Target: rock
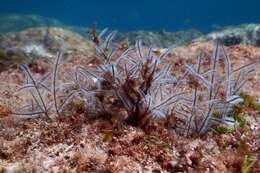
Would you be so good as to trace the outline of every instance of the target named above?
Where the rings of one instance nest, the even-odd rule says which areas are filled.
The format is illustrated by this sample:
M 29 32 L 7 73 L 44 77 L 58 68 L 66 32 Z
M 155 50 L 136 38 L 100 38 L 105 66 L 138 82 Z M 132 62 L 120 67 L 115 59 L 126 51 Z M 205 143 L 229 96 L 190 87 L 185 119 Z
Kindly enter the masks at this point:
M 160 47 L 165 48 L 169 47 L 173 45 L 181 45 L 185 44 L 194 39 L 202 36 L 202 33 L 194 29 L 192 29 L 185 31 L 174 32 L 158 31 L 160 32 L 154 31 L 155 32 L 149 31 L 145 31 L 123 32 L 119 32 L 116 39 L 119 41 L 123 41 L 126 37 L 132 46 L 137 39 L 142 39 L 145 44 L 149 45 L 151 44 L 156 47 Z M 76 32 L 83 36 L 87 38 L 88 36 L 87 31 L 86 33 L 87 27 L 70 26 L 66 25 L 59 21 L 55 19 L 34 15 L 29 15 L 9 14 L 7 15 L 0 15 L 0 22 L 1 24 L 0 29 L 0 33 L 11 32 L 18 32 L 22 31 L 26 29 L 38 27 L 60 27 L 73 32 Z
M 211 40 L 218 40 L 225 45 L 228 46 L 234 45 L 241 44 L 249 45 L 260 46 L 260 24 L 246 24 L 236 27 L 228 27 L 222 30 L 208 34 L 206 37 L 206 39 Z
M 0 171 L 4 173 L 19 173 L 26 172 L 26 171 L 22 164 L 20 163 L 10 163 L 12 164 L 7 164 L 7 165 L 1 168 L 0 166 Z
M 17 32 L 30 28 L 35 27 L 54 26 L 63 26 L 63 24 L 59 21 L 58 20 L 40 16 L 34 15 L 7 14 L 4 14 L 0 15 L 0 22 L 1 24 L 0 29 L 0 33 L 9 32 Z
M 218 40 L 227 46 L 242 44 L 260 46 L 260 24 L 246 24 L 233 27 L 229 26 L 217 31 L 207 34 L 206 36 L 197 30 L 193 29 L 188 30 L 184 31 L 173 32 L 161 31 L 144 31 L 118 32 L 116 37 L 116 41 L 122 41 L 127 39 L 132 46 L 137 39 L 142 39 L 145 45 L 152 45 L 155 47 L 166 48 L 172 46 L 179 46 L 183 45 L 188 44 L 194 40 L 201 41 Z M 20 32 L 27 29 L 31 28 L 46 27 L 58 27 L 71 32 L 77 33 L 86 38 L 89 38 L 86 27 L 72 26 L 66 25 L 59 21 L 55 19 L 34 15 L 7 14 L 3 15 L 0 15 L 0 33 L 13 32 Z M 1 58 L 3 53 L 0 50 Z M 86 23 L 87 26 L 90 23 Z
M 55 57 L 58 51 L 63 50 L 68 53 L 76 52 L 88 56 L 92 56 L 94 52 L 94 44 L 90 41 L 86 40 L 85 38 L 78 34 L 61 28 L 53 27 L 48 28 L 44 27 L 40 28 L 33 28 L 20 32 L 12 32 L 8 33 L 0 34 L 0 62 L 7 64 L 17 62 L 27 62 L 32 60 L 36 58 L 51 58 Z
M 154 47 L 167 48 L 171 46 L 178 46 L 186 44 L 195 39 L 202 36 L 202 33 L 194 29 L 190 29 L 190 30 L 174 32 L 160 31 L 153 31 L 155 32 L 149 31 L 138 31 L 122 33 L 118 33 L 118 35 L 115 40 L 121 40 L 127 39 L 131 45 L 135 44 L 136 40 L 141 39 L 145 45 L 149 45 L 147 46 L 153 45 Z

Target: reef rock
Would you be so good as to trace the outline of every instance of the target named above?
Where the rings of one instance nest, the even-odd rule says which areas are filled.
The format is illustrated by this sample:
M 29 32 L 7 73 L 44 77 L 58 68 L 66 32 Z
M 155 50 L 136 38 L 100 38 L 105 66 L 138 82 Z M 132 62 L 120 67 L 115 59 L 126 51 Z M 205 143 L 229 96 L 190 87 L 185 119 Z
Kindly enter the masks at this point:
M 11 14 L 3 14 L 1 15 L 0 16 L 0 24 L 1 22 L 0 29 L 0 33 L 9 32 L 17 32 L 30 28 L 35 27 L 54 26 L 63 26 L 63 24 L 59 21 L 58 20 L 40 16 L 34 15 L 29 15 Z
M 225 45 L 228 46 L 240 44 L 252 45 L 256 46 L 260 46 L 260 24 L 247 24 L 236 27 L 228 27 L 216 32 L 213 32 L 207 35 L 206 38 L 206 39 L 211 40 L 218 40 Z
M 51 58 L 55 57 L 58 51 L 66 51 L 66 53 L 71 53 L 75 52 L 80 53 L 86 56 L 91 56 L 94 51 L 94 44 L 78 34 L 61 28 L 53 27 L 48 28 L 44 27 L 39 28 L 33 28 L 20 32 L 13 32 L 2 34 L 0 34 L 0 62 L 6 64 L 17 62 L 27 62 L 33 59 L 38 58 Z
M 174 32 L 168 32 L 163 30 L 161 31 L 138 31 L 122 33 L 119 33 L 116 39 L 119 40 L 127 39 L 128 40 L 130 44 L 135 44 L 136 40 L 140 39 L 144 42 L 143 43 L 149 46 L 152 45 L 156 47 L 165 48 L 175 45 L 178 46 L 186 44 L 195 39 L 202 36 L 202 33 L 197 30 L 193 29 L 190 29 L 190 30 Z

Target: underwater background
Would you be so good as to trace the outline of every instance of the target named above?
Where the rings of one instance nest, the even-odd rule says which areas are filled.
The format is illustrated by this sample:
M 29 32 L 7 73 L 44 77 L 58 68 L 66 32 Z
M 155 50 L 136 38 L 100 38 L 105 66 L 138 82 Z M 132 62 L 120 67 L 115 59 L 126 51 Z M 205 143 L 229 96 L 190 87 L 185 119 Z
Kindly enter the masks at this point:
M 130 173 L 173 173 L 177 172 L 244 173 L 260 173 L 260 135 L 260 0 L 0 0 L 0 173 L 43 172 Z
M 260 10 L 259 12 L 260 1 L 258 0 L 189 0 L 131 0 L 126 1 L 114 0 L 40 0 L 1 0 L 0 15 L 14 14 L 19 15 L 37 15 L 55 19 L 67 25 L 84 26 L 89 26 L 93 21 L 97 22 L 99 28 L 106 27 L 112 29 L 116 29 L 120 31 L 145 30 L 155 31 L 164 30 L 173 32 L 174 31 L 183 30 L 193 28 L 198 30 L 203 33 L 212 31 L 230 25 L 238 25 L 244 23 L 260 23 Z M 3 26 L 3 18 L 0 22 Z M 47 22 L 46 25 L 51 24 Z

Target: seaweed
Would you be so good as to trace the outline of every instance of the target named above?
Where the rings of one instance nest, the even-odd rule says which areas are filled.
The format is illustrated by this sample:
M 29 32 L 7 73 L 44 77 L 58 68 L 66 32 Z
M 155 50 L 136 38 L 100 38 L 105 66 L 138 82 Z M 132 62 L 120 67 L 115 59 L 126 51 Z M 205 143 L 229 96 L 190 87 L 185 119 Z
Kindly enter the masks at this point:
M 241 166 L 241 173 L 248 173 L 253 165 L 255 164 L 257 160 L 256 159 L 251 157 L 247 155 L 246 154 L 243 160 L 243 162 Z
M 258 103 L 254 97 L 249 95 L 245 93 L 241 93 L 240 96 L 242 99 L 243 97 L 243 103 L 240 105 L 243 106 L 248 107 L 254 110 L 259 111 L 260 109 L 260 103 Z
M 118 137 L 121 136 L 126 135 L 126 132 L 124 131 L 114 129 L 112 130 L 104 130 L 100 131 L 103 133 L 103 141 L 106 142 L 110 142 L 114 136 Z
M 48 87 L 42 83 L 48 78 L 49 75 L 44 76 L 43 78 L 38 81 L 34 78 L 32 73 L 27 65 L 23 64 L 21 67 L 25 73 L 27 82 L 25 82 L 27 83 L 18 90 L 27 90 L 30 95 L 31 95 L 33 100 L 29 104 L 24 106 L 18 110 L 11 113 L 14 115 L 22 115 L 23 117 L 28 116 L 30 117 L 35 116 L 42 114 L 46 117 L 44 118 L 50 119 L 49 112 L 48 114 L 49 106 L 46 99 L 45 98 L 46 94 L 44 92 L 45 90 L 49 91 Z M 44 89 L 43 91 L 41 90 Z M 35 105 L 36 103 L 36 107 Z
M 211 128 L 211 131 L 215 134 L 219 135 L 220 134 L 225 134 L 234 132 L 235 129 L 231 127 L 221 125 L 214 128 Z
M 211 126 L 215 125 L 219 125 L 217 131 L 230 131 L 227 128 L 235 126 L 236 122 L 234 118 L 232 118 L 233 109 L 236 109 L 238 104 L 244 101 L 243 97 L 237 94 L 239 91 L 247 81 L 249 76 L 255 71 L 254 67 L 257 62 L 247 64 L 236 69 L 232 69 L 231 64 L 230 58 L 227 53 L 224 47 L 219 45 L 219 43 L 216 43 L 215 49 L 210 60 L 210 64 L 205 67 L 202 67 L 203 60 L 207 62 L 207 58 L 202 59 L 201 54 L 198 58 L 198 61 L 196 65 L 196 68 L 189 65 L 185 65 L 188 71 L 195 79 L 195 81 L 192 81 L 193 85 L 191 85 L 193 90 L 192 99 L 192 104 L 187 103 L 190 111 L 187 114 L 182 111 L 178 111 L 184 116 L 189 117 L 186 123 L 186 127 L 183 133 L 188 135 L 194 132 L 198 134 L 205 134 Z M 205 101 L 198 98 L 201 95 L 207 95 L 208 97 Z M 242 122 L 241 127 L 246 122 Z M 239 120 L 243 121 L 240 116 Z
M 237 121 L 238 122 L 240 127 L 243 128 L 246 124 L 246 120 L 243 114 L 234 114 L 233 116 L 236 122 Z
M 11 113 L 12 112 L 10 107 L 6 105 L 1 105 L 0 103 L 0 119 L 2 117 L 6 117 L 10 115 Z
M 171 106 L 179 101 L 180 97 L 184 93 L 174 93 L 172 89 L 169 86 L 176 83 L 176 79 L 170 74 L 171 70 L 171 66 L 168 65 L 161 68 L 159 68 L 160 61 L 167 55 L 168 51 L 157 57 L 153 55 L 150 47 L 146 55 L 143 50 L 141 41 L 137 41 L 135 47 L 130 47 L 118 57 L 113 57 L 115 48 L 111 48 L 111 40 L 114 38 L 115 32 L 111 32 L 102 44 L 96 47 L 97 53 L 97 58 L 102 62 L 94 68 L 92 67 L 88 69 L 81 66 L 80 71 L 87 80 L 95 79 L 97 84 L 96 93 L 94 97 L 99 104 L 100 112 L 98 113 L 110 118 L 120 119 L 132 125 L 143 126 L 151 119 L 160 117 L 164 118 L 171 108 Z M 139 55 L 134 57 L 130 55 L 136 52 Z M 172 94 L 167 94 L 163 92 L 169 92 L 171 89 Z M 163 87 L 162 85 L 168 86 L 169 88 Z
M 203 53 L 199 54 L 196 65 L 185 65 L 185 69 L 182 74 L 178 77 L 173 73 L 174 69 L 172 63 L 168 63 L 165 58 L 172 48 L 172 46 L 161 54 L 154 53 L 152 47 L 148 48 L 144 47 L 141 40 L 138 40 L 135 45 L 130 47 L 122 52 L 118 50 L 113 42 L 117 31 L 110 32 L 105 39 L 102 39 L 108 29 L 105 29 L 97 36 L 95 29 L 92 34 L 99 39 L 96 45 L 96 56 L 97 62 L 91 66 L 79 66 L 73 70 L 67 71 L 64 76 L 60 75 L 60 67 L 63 61 L 63 53 L 59 52 L 53 64 L 52 70 L 39 80 L 35 79 L 29 68 L 25 65 L 21 66 L 25 73 L 27 80 L 25 85 L 20 88 L 20 90 L 26 90 L 30 94 L 32 98 L 31 102 L 12 114 L 32 117 L 42 115 L 48 119 L 64 116 L 65 107 L 75 100 L 77 100 L 73 103 L 80 103 L 80 105 L 76 105 L 76 112 L 109 119 L 117 126 L 123 123 L 127 123 L 134 126 L 145 127 L 152 121 L 158 119 L 170 119 L 169 117 L 174 115 L 177 123 L 176 128 L 186 135 L 195 134 L 203 135 L 212 127 L 217 126 L 215 130 L 221 133 L 228 130 L 225 128 L 233 128 L 239 121 L 241 128 L 246 123 L 241 114 L 244 111 L 239 107 L 242 103 L 257 110 L 259 106 L 254 99 L 246 95 L 239 95 L 239 90 L 244 86 L 247 81 L 249 76 L 255 71 L 254 67 L 257 62 L 250 63 L 237 68 L 232 68 L 230 58 L 224 47 L 217 42 L 211 58 L 203 57 Z M 188 86 L 192 89 L 191 98 L 189 92 L 183 89 Z
M 68 94 L 65 90 L 59 94 L 57 93 L 65 88 L 70 83 L 64 83 L 58 84 L 59 79 L 58 78 L 59 67 L 63 54 L 59 52 L 53 64 L 52 72 L 49 72 L 39 79 L 36 79 L 31 71 L 27 65 L 23 64 L 22 63 L 21 67 L 24 72 L 26 78 L 26 82 L 23 86 L 19 88 L 18 93 L 24 90 L 31 96 L 31 100 L 28 101 L 28 103 L 17 110 L 11 112 L 12 115 L 18 116 L 22 118 L 27 118 L 42 117 L 41 115 L 45 115 L 43 117 L 49 120 L 53 120 L 53 111 L 55 112 L 57 117 L 62 116 L 61 113 L 66 105 L 67 105 L 73 96 L 79 92 L 79 91 L 70 90 Z M 48 97 L 51 96 L 52 100 Z

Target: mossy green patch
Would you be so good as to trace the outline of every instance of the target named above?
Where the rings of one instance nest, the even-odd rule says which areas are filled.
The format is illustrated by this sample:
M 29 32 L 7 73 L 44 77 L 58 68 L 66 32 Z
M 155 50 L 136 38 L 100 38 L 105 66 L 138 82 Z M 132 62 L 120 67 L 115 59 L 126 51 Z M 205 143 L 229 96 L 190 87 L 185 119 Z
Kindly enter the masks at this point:
M 260 103 L 257 102 L 255 98 L 255 97 L 249 95 L 244 93 L 241 93 L 240 95 L 241 99 L 242 97 L 244 101 L 241 103 L 242 105 L 253 109 L 254 110 L 259 111 L 260 109 Z
M 238 122 L 240 127 L 243 128 L 244 127 L 246 123 L 246 118 L 245 120 L 244 114 L 240 113 L 241 114 L 235 114 L 233 115 L 234 119 Z
M 260 105 L 255 98 L 255 97 L 249 95 L 244 93 L 241 93 L 240 96 L 243 100 L 244 101 L 235 106 L 234 107 L 230 115 L 232 117 L 239 123 L 239 127 L 243 128 L 245 126 L 246 122 L 246 120 L 244 116 L 245 109 L 248 108 L 252 109 L 256 111 L 260 111 Z
M 74 105 L 77 112 L 84 112 L 86 109 L 86 105 L 85 101 L 78 101 L 80 102 L 76 102 L 75 105 Z
M 222 134 L 232 133 L 235 129 L 235 128 L 227 126 L 221 125 L 213 128 L 211 128 L 211 131 L 215 134 L 219 134 L 217 135 Z
M 215 111 L 217 112 L 213 112 L 212 115 L 212 116 L 217 118 L 221 118 L 222 114 L 221 112 Z
M 232 111 L 232 115 L 236 115 L 239 114 L 244 113 L 245 109 L 244 111 L 244 107 L 243 104 L 239 104 L 235 106 L 234 107 Z
M 247 155 L 244 157 L 244 158 L 241 168 L 241 173 L 248 173 L 251 167 L 256 163 L 256 159 Z

